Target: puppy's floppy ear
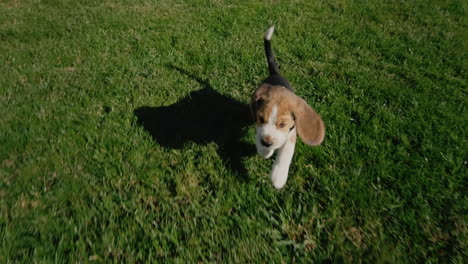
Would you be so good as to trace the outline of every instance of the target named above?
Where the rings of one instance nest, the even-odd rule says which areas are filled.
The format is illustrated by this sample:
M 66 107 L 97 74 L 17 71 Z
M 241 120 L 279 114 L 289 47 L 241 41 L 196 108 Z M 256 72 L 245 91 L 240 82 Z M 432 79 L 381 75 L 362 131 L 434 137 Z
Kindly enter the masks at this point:
M 251 114 L 255 123 L 256 119 L 256 112 L 258 108 L 258 107 L 263 101 L 262 96 L 267 92 L 265 91 L 269 88 L 265 85 L 261 85 L 255 90 L 251 97 L 250 106 L 250 108 Z
M 306 101 L 299 97 L 295 95 L 296 99 L 293 108 L 293 113 L 298 134 L 304 143 L 312 146 L 319 145 L 323 141 L 325 134 L 325 128 L 324 123 L 321 117 L 308 105 Z

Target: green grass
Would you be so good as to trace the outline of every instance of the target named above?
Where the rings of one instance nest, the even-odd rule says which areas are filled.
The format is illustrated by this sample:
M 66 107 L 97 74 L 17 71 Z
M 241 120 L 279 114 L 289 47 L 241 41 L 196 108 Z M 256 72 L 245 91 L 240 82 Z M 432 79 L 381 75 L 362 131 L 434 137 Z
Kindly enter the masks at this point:
M 467 257 L 467 95 L 468 43 L 466 1 L 252 1 L 162 1 L 155 0 L 117 1 L 1 0 L 0 7 L 0 263 L 151 262 L 228 262 L 305 263 L 325 261 L 359 263 L 462 263 Z M 277 25 L 272 44 L 283 73 L 303 97 L 323 116 L 328 133 L 323 144 L 314 148 L 298 143 L 286 188 L 274 191 L 269 179 L 271 161 L 252 154 L 222 152 L 223 141 L 204 142 L 186 141 L 178 149 L 160 143 L 138 121 L 135 111 L 143 107 L 162 108 L 186 100 L 189 104 L 194 91 L 207 88 L 215 90 L 217 96 L 247 106 L 251 92 L 267 73 L 262 43 L 263 33 L 271 23 Z M 240 143 L 253 146 L 254 126 L 240 127 Z M 240 159 L 241 171 L 230 165 L 231 159 Z M 164 128 L 164 122 L 153 126 Z

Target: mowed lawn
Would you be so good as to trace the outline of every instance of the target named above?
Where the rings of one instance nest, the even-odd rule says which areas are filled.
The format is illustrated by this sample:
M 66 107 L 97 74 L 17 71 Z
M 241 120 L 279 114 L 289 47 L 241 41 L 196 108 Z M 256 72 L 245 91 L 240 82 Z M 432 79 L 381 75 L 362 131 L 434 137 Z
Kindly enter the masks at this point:
M 0 263 L 195 263 L 199 262 L 270 263 L 463 263 L 467 258 L 467 135 L 467 105 L 468 33 L 466 1 L 331 1 L 304 0 L 290 1 L 192 1 L 138 0 L 134 1 L 0 0 Z M 271 43 L 282 71 L 302 97 L 323 116 L 328 134 L 321 146 L 312 148 L 298 142 L 286 187 L 275 191 L 269 178 L 272 162 L 255 155 L 254 130 L 247 107 L 253 89 L 267 74 L 262 34 L 272 23 L 277 27 Z

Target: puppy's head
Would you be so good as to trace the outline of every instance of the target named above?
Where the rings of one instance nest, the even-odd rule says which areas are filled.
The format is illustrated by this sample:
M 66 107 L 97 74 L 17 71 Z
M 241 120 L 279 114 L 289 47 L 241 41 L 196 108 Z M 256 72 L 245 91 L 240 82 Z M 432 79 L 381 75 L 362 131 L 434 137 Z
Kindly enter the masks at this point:
M 263 84 L 256 89 L 252 96 L 250 106 L 253 117 L 256 124 L 256 144 L 258 153 L 263 157 L 268 158 L 272 155 L 274 150 L 282 147 L 285 143 L 290 133 L 297 133 L 304 142 L 309 145 L 318 145 L 323 141 L 325 133 L 324 123 L 321 118 L 305 101 L 283 86 L 274 86 L 267 84 Z

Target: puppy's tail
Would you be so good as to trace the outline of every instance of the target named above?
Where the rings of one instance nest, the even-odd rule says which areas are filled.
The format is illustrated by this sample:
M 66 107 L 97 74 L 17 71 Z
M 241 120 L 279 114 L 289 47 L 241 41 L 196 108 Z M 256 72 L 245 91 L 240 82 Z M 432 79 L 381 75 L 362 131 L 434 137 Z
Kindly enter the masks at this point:
M 280 75 L 278 66 L 274 57 L 274 55 L 271 49 L 270 41 L 274 31 L 274 26 L 272 26 L 266 31 L 264 39 L 264 46 L 266 54 L 267 61 L 268 63 L 268 67 L 270 75 Z

